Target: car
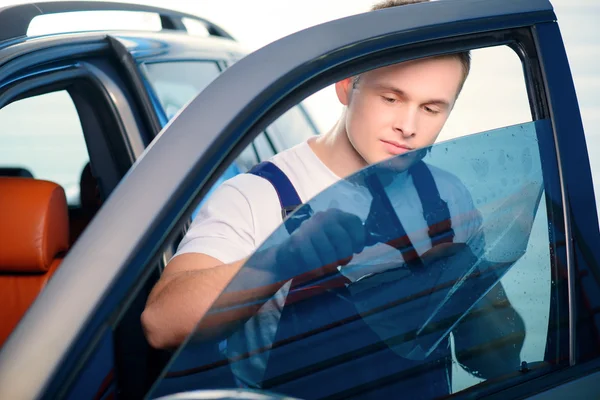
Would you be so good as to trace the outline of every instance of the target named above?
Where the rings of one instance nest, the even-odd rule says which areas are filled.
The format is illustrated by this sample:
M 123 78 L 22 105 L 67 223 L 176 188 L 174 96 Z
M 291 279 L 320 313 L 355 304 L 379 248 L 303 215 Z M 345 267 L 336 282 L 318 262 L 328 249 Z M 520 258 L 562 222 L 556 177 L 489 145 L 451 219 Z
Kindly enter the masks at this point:
M 100 199 L 105 200 L 143 150 L 179 110 L 225 69 L 248 52 L 224 30 L 210 21 L 191 15 L 158 8 L 117 3 L 47 2 L 37 6 L 30 4 L 6 7 L 2 11 L 5 18 L 1 38 L 0 56 L 7 68 L 2 79 L 4 85 L 12 86 L 12 91 L 22 93 L 6 96 L 3 102 L 2 118 L 8 128 L 1 138 L 2 157 L 0 174 L 10 175 L 18 168 L 36 178 L 58 182 L 65 189 L 72 214 L 85 215 L 80 202 L 82 184 L 94 197 L 94 182 L 97 181 Z M 252 148 L 240 156 L 225 173 L 223 179 L 245 171 L 257 163 L 317 132 L 316 127 L 304 107 L 300 105 L 273 123 L 267 132 L 257 138 Z M 111 12 L 156 16 L 161 31 L 89 31 L 27 36 L 28 27 L 40 18 L 64 15 L 86 18 L 86 13 Z M 207 31 L 205 36 L 189 34 L 185 23 L 190 27 L 199 25 Z M 28 119 L 32 109 L 41 110 L 36 120 Z M 84 226 L 77 226 L 73 231 L 72 243 Z M 284 130 L 296 129 L 292 135 L 283 135 Z M 88 163 L 91 171 L 84 175 L 84 168 Z M 15 19 L 14 15 L 24 18 L 24 23 Z
M 1 9 L 0 55 L 2 96 L 0 118 L 5 127 L 0 138 L 0 176 L 23 176 L 58 183 L 66 193 L 69 218 L 69 248 L 76 241 L 135 161 L 158 133 L 176 115 L 179 110 L 224 70 L 246 55 L 247 51 L 219 26 L 200 17 L 154 7 L 121 3 L 48 2 L 5 7 Z M 316 133 L 317 128 L 303 105 L 298 105 L 271 124 L 269 129 L 255 139 L 251 147 L 237 158 L 221 176 L 221 181 L 237 174 Z M 62 15 L 86 18 L 100 12 L 112 12 L 116 15 L 151 15 L 157 20 L 160 30 L 88 31 L 27 35 L 29 28 L 42 18 Z M 7 277 L 7 301 L 14 305 L 4 308 L 0 347 L 52 273 L 48 271 L 40 276 L 35 290 L 23 298 L 18 296 L 19 284 Z M 206 35 L 192 35 L 185 25 L 189 28 L 204 28 Z
M 236 61 L 181 110 L 153 139 L 128 147 L 137 157 L 113 175 L 110 195 L 66 255 L 54 254 L 58 268 L 0 351 L 0 397 L 5 398 L 228 398 L 257 398 L 256 390 L 300 398 L 363 398 L 413 376 L 427 377 L 434 364 L 418 364 L 412 369 L 378 368 L 378 352 L 388 346 L 421 362 L 434 354 L 442 338 L 450 337 L 454 360 L 477 360 L 493 351 L 507 352 L 516 337 L 525 337 L 519 364 L 487 377 L 472 369 L 467 377 L 453 364 L 452 398 L 535 398 L 594 397 L 599 389 L 600 341 L 598 314 L 600 300 L 599 247 L 600 236 L 589 157 L 578 102 L 556 16 L 548 0 L 514 1 L 444 0 L 361 14 L 319 25 L 282 39 Z M 516 81 L 503 82 L 498 75 L 484 83 L 508 92 L 490 92 L 468 111 L 475 115 L 486 112 L 484 120 L 508 117 L 496 105 L 520 101 L 528 119 L 466 132 L 433 146 L 424 161 L 463 181 L 481 214 L 488 245 L 478 274 L 462 273 L 416 294 L 408 284 L 393 304 L 411 322 L 390 337 L 409 347 L 396 348 L 385 339 L 342 341 L 356 320 L 372 321 L 377 332 L 376 308 L 387 307 L 390 300 L 366 295 L 370 287 L 358 287 L 356 301 L 363 311 L 347 320 L 324 320 L 316 307 L 308 319 L 297 319 L 297 335 L 284 336 L 237 359 L 227 352 L 227 340 L 205 340 L 192 335 L 175 351 L 153 350 L 144 339 L 139 319 L 148 295 L 196 209 L 235 159 L 253 149 L 252 142 L 275 120 L 311 94 L 336 81 L 378 67 L 422 57 L 471 50 L 478 52 L 503 47 L 518 63 Z M 489 337 L 485 342 L 464 344 L 453 330 L 491 312 L 504 317 L 505 303 L 478 309 L 478 301 L 498 280 L 504 284 L 508 298 L 524 320 L 524 329 Z M 238 387 L 235 365 L 265 355 L 274 365 L 254 390 L 218 391 Z M 49 196 L 57 188 L 29 178 L 5 178 L 4 204 L 22 203 L 13 183 Z M 341 208 L 353 199 L 342 197 L 339 183 L 328 188 L 307 203 L 314 209 Z M 374 374 L 366 382 L 350 379 L 352 367 Z M 105 48 L 88 44 L 83 35 L 74 54 Z M 244 288 L 250 268 L 243 268 L 234 283 Z M 389 254 L 375 253 L 365 261 L 375 266 Z M 16 67 L 0 64 L 0 77 L 10 77 Z M 378 173 L 378 165 L 358 171 L 358 178 Z M 372 274 L 376 282 L 388 283 L 389 275 Z M 17 66 L 32 75 L 23 56 Z M 321 301 L 320 293 L 297 301 Z M 418 338 L 422 352 L 416 352 L 411 338 Z M 510 60 L 503 59 L 493 65 L 504 69 Z M 420 385 L 422 397 L 427 398 L 428 385 Z M 63 73 L 61 67 L 50 64 L 53 73 Z M 262 247 L 278 240 L 276 233 Z M 144 53 L 155 47 L 145 42 Z M 320 283 L 299 290 L 320 288 Z M 482 360 L 482 370 L 492 366 Z

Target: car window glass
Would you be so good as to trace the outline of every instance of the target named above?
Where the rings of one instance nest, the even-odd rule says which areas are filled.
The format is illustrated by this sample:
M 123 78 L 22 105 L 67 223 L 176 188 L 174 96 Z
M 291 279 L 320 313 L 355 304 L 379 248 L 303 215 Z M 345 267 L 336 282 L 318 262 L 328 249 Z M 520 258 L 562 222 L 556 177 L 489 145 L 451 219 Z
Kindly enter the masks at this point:
M 147 63 L 145 66 L 149 80 L 153 87 L 166 114 L 167 118 L 171 118 L 185 105 L 190 101 L 220 74 L 220 70 L 218 64 L 213 61 L 180 61 L 174 62 Z
M 550 299 L 553 294 L 552 224 L 548 217 L 538 137 L 552 132 L 548 121 L 539 121 L 477 134 L 434 145 L 430 152 L 413 152 L 367 168 L 327 189 L 296 211 L 295 217 L 339 210 L 357 215 L 370 232 L 372 243 L 346 266 L 323 277 L 309 273 L 320 265 L 297 266 L 269 279 L 253 279 L 260 270 L 278 271 L 265 257 L 269 249 L 286 242 L 290 225 L 281 225 L 253 255 L 223 293 L 228 296 L 245 293 L 283 281 L 291 282 L 276 293 L 286 299 L 273 318 L 273 305 L 261 307 L 256 316 L 220 344 L 222 352 L 201 358 L 199 351 L 204 343 L 191 340 L 175 360 L 161 384 L 169 385 L 184 377 L 198 389 L 212 387 L 214 376 L 233 377 L 250 386 L 299 397 L 323 397 L 347 393 L 376 393 L 371 382 L 385 381 L 391 384 L 415 378 L 422 390 L 442 391 L 424 382 L 441 382 L 438 374 L 444 374 L 444 359 L 454 360 L 470 378 L 455 377 L 446 383 L 455 392 L 481 381 L 514 373 L 522 361 L 540 370 L 552 367 L 558 355 L 547 349 L 546 337 L 558 330 L 557 321 L 550 321 Z M 449 209 L 451 226 L 444 226 L 443 211 L 427 222 L 424 202 L 411 182 L 424 176 L 405 167 L 418 164 L 420 156 L 433 176 L 436 187 Z M 454 237 L 449 242 L 467 244 L 454 253 L 428 259 L 433 242 L 444 243 L 450 231 Z M 396 246 L 393 242 L 402 236 L 398 220 L 422 259 L 417 264 L 406 243 Z M 252 307 L 252 303 L 227 302 L 209 312 L 213 319 L 235 307 Z M 256 331 L 257 321 L 275 318 L 277 329 L 260 333 Z M 425 198 L 435 197 L 431 188 L 425 187 Z M 388 207 L 398 207 L 396 222 Z M 522 348 L 515 348 L 522 337 L 526 337 Z M 346 378 L 360 371 L 355 380 Z M 372 366 L 387 365 L 381 369 Z
M 145 68 L 148 78 L 156 93 L 168 119 L 174 117 L 179 110 L 196 96 L 220 74 L 218 63 L 209 61 L 178 61 L 173 62 L 146 63 Z M 237 168 L 244 172 L 260 161 L 266 160 L 278 152 L 291 147 L 307 139 L 317 133 L 310 115 L 299 105 L 290 109 L 275 121 L 267 129 L 268 139 L 264 134 L 255 139 L 254 148 L 250 147 L 244 150 L 237 162 Z M 253 159 L 253 155 L 258 154 L 258 159 Z
M 80 204 L 80 178 L 85 165 L 89 162 L 89 158 L 78 113 L 69 94 L 65 91 L 61 91 L 28 98 L 11 103 L 0 110 L 0 122 L 3 128 L 0 133 L 0 171 L 12 168 L 22 168 L 30 172 L 34 178 L 47 180 L 60 184 L 65 190 L 69 205 L 76 206 Z
M 252 168 L 252 167 L 260 162 L 260 159 L 255 145 L 253 143 L 246 147 L 240 154 L 236 160 L 236 164 L 237 164 L 241 172 L 246 172 Z
M 307 118 L 306 111 L 299 105 L 290 109 L 271 124 L 267 131 L 276 149 L 286 149 L 302 142 L 315 135 L 317 132 L 314 127 Z
M 417 254 L 423 256 L 432 246 L 431 228 L 443 221 L 429 221 L 429 205 L 426 210 L 409 173 L 389 174 L 394 162 L 371 166 L 328 188 L 300 208 L 262 244 L 222 294 L 223 299 L 276 283 L 254 279 L 268 249 L 285 244 L 289 234 L 289 223 L 303 223 L 302 216 L 337 210 L 355 213 L 366 226 L 371 211 L 379 210 L 380 215 L 369 223 L 378 239 L 343 268 L 343 288 L 336 279 L 306 279 L 308 270 L 276 277 L 278 282 L 289 282 L 287 288 L 277 292 L 265 306 L 245 325 L 218 342 L 203 341 L 193 334 L 179 350 L 152 394 L 158 395 L 185 390 L 227 387 L 238 385 L 261 388 L 301 398 L 369 394 L 378 382 L 395 382 L 415 378 L 416 386 L 435 392 L 442 388 L 429 385 L 433 375 L 447 373 L 446 390 L 454 393 L 504 377 L 514 377 L 522 362 L 540 374 L 560 363 L 565 350 L 556 343 L 559 330 L 552 312 L 557 296 L 556 255 L 549 250 L 556 247 L 551 209 L 560 204 L 560 198 L 548 203 L 547 188 L 558 183 L 541 160 L 554 158 L 552 147 L 543 147 L 537 139 L 552 136 L 548 121 L 533 121 L 520 58 L 508 47 L 473 50 L 471 74 L 437 143 L 427 152 L 415 151 L 393 159 L 402 165 L 418 155 L 431 170 L 451 216 L 452 236 L 465 245 L 455 255 L 436 258 L 437 250 L 423 257 L 430 262 L 447 263 L 425 279 L 422 273 L 406 266 L 398 250 L 386 244 L 403 235 L 392 235 L 390 207 L 403 204 L 414 209 L 404 210 L 399 219 Z M 364 188 L 370 176 L 379 177 L 386 189 L 375 206 L 372 188 Z M 260 134 L 254 142 L 260 159 L 273 151 L 269 139 Z M 398 365 L 388 365 L 374 353 L 381 351 L 402 358 Z M 220 313 L 250 304 L 228 304 L 226 308 L 215 306 L 204 323 Z M 470 334 L 501 320 L 501 329 L 478 336 Z M 400 313 L 405 316 L 401 329 L 387 323 Z M 353 306 L 338 313 L 333 311 L 339 299 Z M 266 333 L 257 328 L 266 319 L 273 324 Z M 350 336 L 355 329 L 366 332 L 364 336 Z M 498 362 L 498 354 L 513 355 Z M 295 306 L 305 301 L 310 305 L 303 308 Z M 270 138 L 275 145 L 280 139 L 275 135 Z M 381 286 L 390 290 L 378 293 Z
M 262 161 L 267 160 L 277 153 L 276 152 L 272 143 L 268 137 L 264 134 L 266 133 L 262 133 L 254 140 L 254 144 L 260 160 Z

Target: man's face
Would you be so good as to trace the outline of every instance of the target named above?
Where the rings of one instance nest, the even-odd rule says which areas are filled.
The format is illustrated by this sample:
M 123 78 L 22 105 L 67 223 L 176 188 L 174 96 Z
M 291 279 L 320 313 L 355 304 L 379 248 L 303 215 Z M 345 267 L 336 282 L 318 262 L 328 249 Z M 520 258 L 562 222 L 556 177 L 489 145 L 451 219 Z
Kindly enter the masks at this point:
M 416 60 L 381 68 L 363 73 L 355 84 L 353 77 L 336 83 L 336 91 L 339 99 L 347 108 L 344 121 L 349 140 L 355 149 L 368 164 L 373 164 L 412 150 L 429 146 L 434 143 L 448 117 L 453 105 L 463 78 L 462 64 L 457 58 L 445 57 Z M 416 151 L 414 155 L 398 158 L 399 162 L 413 163 L 407 158 L 417 158 Z

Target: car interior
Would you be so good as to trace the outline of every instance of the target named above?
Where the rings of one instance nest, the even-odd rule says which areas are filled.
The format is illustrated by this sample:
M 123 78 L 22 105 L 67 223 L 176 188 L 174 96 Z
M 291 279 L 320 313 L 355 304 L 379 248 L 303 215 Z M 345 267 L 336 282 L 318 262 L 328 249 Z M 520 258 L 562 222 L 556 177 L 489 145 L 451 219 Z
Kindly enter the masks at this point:
M 0 136 L 0 186 L 3 224 L 0 235 L 4 238 L 0 267 L 1 296 L 7 306 L 2 308 L 0 342 L 1 346 L 29 307 L 59 267 L 60 261 L 73 246 L 100 208 L 110 188 L 106 183 L 111 181 L 115 166 L 112 157 L 98 157 L 104 147 L 98 143 L 106 140 L 104 126 L 95 124 L 97 110 L 83 107 L 90 97 L 80 98 L 76 85 L 72 85 L 69 90 L 56 90 L 52 87 L 28 93 L 0 108 L 0 118 L 5 128 Z M 37 120 L 29 117 L 31 108 L 40 109 Z M 103 175 L 103 182 L 97 177 L 98 171 Z M 93 158 L 101 161 L 94 164 L 89 160 Z M 87 129 L 93 124 L 95 129 Z

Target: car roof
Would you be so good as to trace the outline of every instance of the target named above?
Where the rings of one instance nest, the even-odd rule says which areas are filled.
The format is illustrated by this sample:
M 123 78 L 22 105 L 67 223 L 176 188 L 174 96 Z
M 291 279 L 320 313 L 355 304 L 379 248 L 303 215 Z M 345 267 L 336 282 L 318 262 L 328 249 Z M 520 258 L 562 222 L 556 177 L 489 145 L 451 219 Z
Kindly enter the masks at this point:
M 220 37 L 190 35 L 183 32 L 177 32 L 161 31 L 157 32 L 139 31 L 123 31 L 99 30 L 97 31 L 72 32 L 25 37 L 6 42 L 0 44 L 0 51 L 11 49 L 10 53 L 14 52 L 22 54 L 43 48 L 49 48 L 59 45 L 65 45 L 79 43 L 86 41 L 102 40 L 109 36 L 119 40 L 138 62 L 148 59 L 175 58 L 206 58 L 218 60 L 226 60 L 233 62 L 246 55 L 250 51 L 234 40 Z
M 140 58 L 155 54 L 161 50 L 155 46 L 168 46 L 170 52 L 183 55 L 188 54 L 207 53 L 211 53 L 216 56 L 221 54 L 221 58 L 226 58 L 237 57 L 247 54 L 249 51 L 237 42 L 233 40 L 225 38 L 209 36 L 207 37 L 190 35 L 178 32 L 133 32 L 129 31 L 111 32 L 106 31 L 106 34 L 113 36 L 120 40 L 123 44 L 135 58 Z
M 218 58 L 236 58 L 248 52 L 240 46 L 228 32 L 212 22 L 201 17 L 173 10 L 137 4 L 110 2 L 57 1 L 16 5 L 0 8 L 0 50 L 10 47 L 19 47 L 19 51 L 24 53 L 31 49 L 43 47 L 51 47 L 55 44 L 65 44 L 72 40 L 94 40 L 109 36 L 116 37 L 136 58 L 164 54 L 166 48 L 171 53 L 189 54 L 194 53 L 209 53 Z M 91 11 L 145 12 L 159 15 L 161 31 L 128 30 L 111 30 L 75 31 L 27 36 L 30 24 L 36 17 L 76 12 L 88 12 Z M 185 24 L 186 20 L 203 25 L 206 30 L 206 36 L 190 35 Z

